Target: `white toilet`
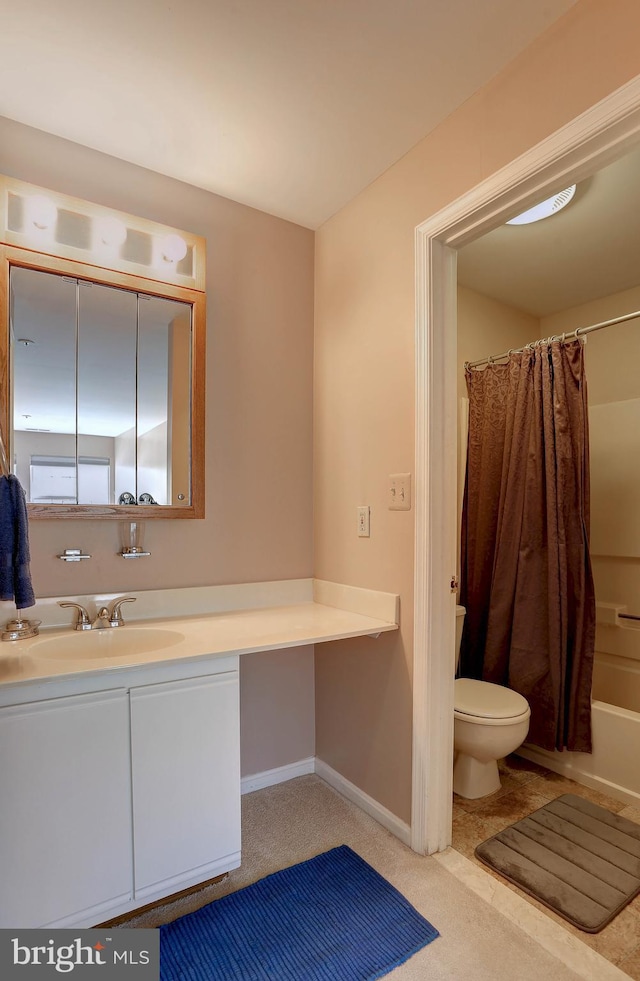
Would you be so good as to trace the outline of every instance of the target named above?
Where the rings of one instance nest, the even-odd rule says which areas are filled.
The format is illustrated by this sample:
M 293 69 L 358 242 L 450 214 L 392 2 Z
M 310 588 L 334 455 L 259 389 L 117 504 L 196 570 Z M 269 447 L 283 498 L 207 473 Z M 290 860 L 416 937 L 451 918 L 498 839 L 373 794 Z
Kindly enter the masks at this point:
M 474 679 L 459 678 L 454 681 L 454 755 L 453 788 L 455 793 L 464 798 L 476 799 L 497 791 L 501 785 L 497 762 L 519 747 L 525 740 L 529 728 L 530 708 L 526 699 L 518 693 L 506 687 Z M 456 669 L 458 662 L 465 608 L 458 605 L 456 609 Z

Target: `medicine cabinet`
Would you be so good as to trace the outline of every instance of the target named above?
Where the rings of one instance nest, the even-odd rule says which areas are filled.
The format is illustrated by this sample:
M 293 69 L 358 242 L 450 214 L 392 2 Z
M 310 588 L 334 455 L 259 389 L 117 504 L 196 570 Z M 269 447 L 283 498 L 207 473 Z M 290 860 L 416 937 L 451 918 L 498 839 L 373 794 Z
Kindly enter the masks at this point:
M 202 517 L 204 513 L 205 299 L 203 238 L 0 177 L 0 330 L 0 424 L 10 467 L 24 486 L 31 518 L 109 518 Z

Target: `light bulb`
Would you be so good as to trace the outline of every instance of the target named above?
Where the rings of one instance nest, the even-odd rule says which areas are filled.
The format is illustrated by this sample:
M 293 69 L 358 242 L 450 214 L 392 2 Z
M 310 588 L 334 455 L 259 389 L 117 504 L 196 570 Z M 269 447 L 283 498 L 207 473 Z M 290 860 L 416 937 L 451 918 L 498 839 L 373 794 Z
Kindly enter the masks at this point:
M 119 247 L 125 242 L 127 235 L 127 229 L 124 223 L 118 218 L 111 216 L 106 216 L 96 220 L 96 230 L 101 243 L 110 247 Z
M 28 221 L 37 228 L 41 230 L 45 230 L 51 227 L 57 221 L 57 207 L 50 199 L 42 195 L 35 195 L 28 198 L 26 202 L 26 211 Z
M 171 234 L 164 237 L 160 242 L 162 257 L 168 262 L 175 263 L 184 258 L 187 252 L 187 245 L 183 238 L 175 234 Z

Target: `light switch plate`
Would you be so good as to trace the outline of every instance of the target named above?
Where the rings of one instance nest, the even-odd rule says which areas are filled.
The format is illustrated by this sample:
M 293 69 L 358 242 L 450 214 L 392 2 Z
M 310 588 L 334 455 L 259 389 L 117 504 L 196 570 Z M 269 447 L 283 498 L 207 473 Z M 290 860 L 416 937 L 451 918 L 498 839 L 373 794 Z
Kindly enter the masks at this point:
M 411 473 L 389 475 L 388 510 L 411 510 Z

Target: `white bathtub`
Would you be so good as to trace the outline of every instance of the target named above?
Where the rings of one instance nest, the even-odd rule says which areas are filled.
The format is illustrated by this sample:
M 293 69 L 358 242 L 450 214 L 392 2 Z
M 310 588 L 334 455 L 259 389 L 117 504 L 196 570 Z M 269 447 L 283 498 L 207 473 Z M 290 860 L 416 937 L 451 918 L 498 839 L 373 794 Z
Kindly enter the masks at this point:
M 592 708 L 592 731 L 593 753 L 550 752 L 526 743 L 518 750 L 518 754 L 551 770 L 626 803 L 640 807 L 640 712 L 632 709 L 640 704 L 640 662 L 605 654 L 595 654 Z

